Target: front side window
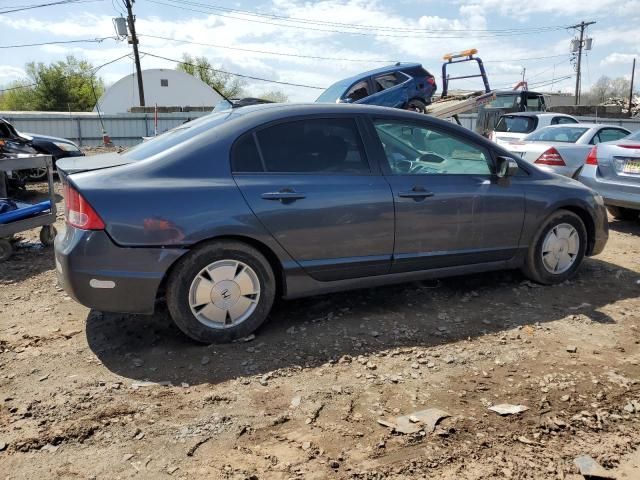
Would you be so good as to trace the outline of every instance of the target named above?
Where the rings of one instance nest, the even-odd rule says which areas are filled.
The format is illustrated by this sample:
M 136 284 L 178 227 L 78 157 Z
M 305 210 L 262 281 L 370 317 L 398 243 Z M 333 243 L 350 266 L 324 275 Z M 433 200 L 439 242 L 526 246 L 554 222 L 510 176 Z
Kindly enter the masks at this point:
M 288 122 L 275 125 L 256 131 L 255 138 L 250 134 L 246 134 L 237 141 L 234 147 L 232 165 L 234 172 L 304 173 L 309 174 L 366 174 L 370 173 L 358 129 L 354 119 L 313 119 Z
M 351 87 L 345 96 L 345 98 L 349 99 L 350 101 L 355 102 L 364 98 L 370 95 L 368 81 L 364 80 L 357 83 Z
M 374 124 L 385 153 L 392 175 L 420 175 L 424 174 L 447 175 L 452 174 L 491 175 L 489 153 L 482 147 L 444 132 L 433 130 L 428 127 L 398 121 L 376 120 Z

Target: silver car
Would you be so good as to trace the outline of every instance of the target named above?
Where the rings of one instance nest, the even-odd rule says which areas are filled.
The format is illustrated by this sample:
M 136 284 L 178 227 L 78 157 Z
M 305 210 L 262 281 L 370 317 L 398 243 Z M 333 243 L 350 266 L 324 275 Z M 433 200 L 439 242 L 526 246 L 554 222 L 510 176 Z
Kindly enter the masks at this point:
M 640 131 L 619 140 L 601 144 L 593 147 L 578 177 L 579 181 L 601 194 L 609 211 L 617 219 L 636 219 L 640 213 Z
M 573 125 L 559 125 L 547 126 L 528 135 L 521 142 L 517 141 L 504 145 L 509 151 L 517 154 L 526 161 L 535 165 L 547 171 L 575 178 L 584 164 L 588 154 L 594 145 L 604 142 L 618 140 L 630 134 L 629 130 L 615 125 L 581 123 Z

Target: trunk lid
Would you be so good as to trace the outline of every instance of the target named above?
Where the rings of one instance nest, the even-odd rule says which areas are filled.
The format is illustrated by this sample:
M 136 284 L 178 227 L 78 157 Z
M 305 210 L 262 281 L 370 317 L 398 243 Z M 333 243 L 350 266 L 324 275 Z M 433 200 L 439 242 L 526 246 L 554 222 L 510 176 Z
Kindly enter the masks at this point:
M 79 157 L 68 157 L 58 160 L 56 163 L 57 170 L 65 176 L 88 171 L 97 170 L 119 166 L 131 163 L 136 161 L 116 152 L 110 152 L 98 155 Z

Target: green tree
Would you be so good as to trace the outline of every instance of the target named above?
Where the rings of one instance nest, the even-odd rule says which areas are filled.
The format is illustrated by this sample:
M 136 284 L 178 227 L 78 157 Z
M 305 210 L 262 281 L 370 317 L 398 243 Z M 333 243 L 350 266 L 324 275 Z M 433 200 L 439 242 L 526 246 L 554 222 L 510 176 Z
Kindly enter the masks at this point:
M 230 74 L 222 72 L 214 68 L 206 57 L 193 57 L 185 52 L 182 56 L 183 62 L 178 64 L 176 69 L 187 73 L 201 80 L 216 90 L 222 93 L 229 98 L 237 98 L 244 95 L 243 88 L 243 82 L 238 78 Z
M 77 59 L 73 56 L 68 56 L 65 61 L 60 61 L 49 64 L 31 62 L 26 64 L 27 79 L 9 85 L 10 90 L 5 91 L 0 98 L 0 109 L 7 110 L 58 111 L 92 111 L 97 99 L 104 93 L 104 82 L 99 78 L 93 78 L 93 66 L 87 61 Z
M 623 77 L 620 77 L 612 79 L 607 76 L 601 76 L 590 88 L 585 96 L 589 103 L 596 104 L 600 104 L 605 102 L 611 98 L 624 99 L 628 98 L 630 87 L 630 80 Z
M 273 102 L 280 103 L 284 103 L 289 102 L 289 97 L 283 92 L 278 90 L 275 90 L 264 93 L 258 97 L 265 100 L 269 100 Z

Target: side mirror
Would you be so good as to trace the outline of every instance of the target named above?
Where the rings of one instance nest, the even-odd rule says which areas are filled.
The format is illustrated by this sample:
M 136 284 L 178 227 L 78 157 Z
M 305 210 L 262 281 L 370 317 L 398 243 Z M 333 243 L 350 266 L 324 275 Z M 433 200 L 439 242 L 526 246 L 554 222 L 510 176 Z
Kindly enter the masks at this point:
M 496 171 L 495 173 L 498 178 L 503 178 L 511 176 L 517 174 L 519 168 L 517 162 L 513 159 L 509 157 L 501 156 L 496 157 Z

